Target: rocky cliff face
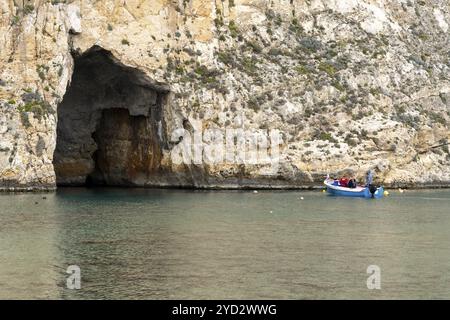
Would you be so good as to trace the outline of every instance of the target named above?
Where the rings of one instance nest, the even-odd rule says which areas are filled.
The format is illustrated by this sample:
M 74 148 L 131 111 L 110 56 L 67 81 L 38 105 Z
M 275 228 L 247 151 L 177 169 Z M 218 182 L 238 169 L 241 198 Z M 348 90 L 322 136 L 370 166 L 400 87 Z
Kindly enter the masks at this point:
M 73 0 L 0 0 L 0 187 L 4 189 L 54 188 L 57 184 L 83 184 L 87 181 L 110 184 L 215 187 L 302 187 L 321 181 L 326 173 L 338 174 L 349 170 L 360 176 L 369 168 L 375 168 L 379 181 L 389 185 L 450 185 L 449 125 L 450 103 L 450 4 L 445 0 L 309 0 Z M 283 136 L 277 166 L 247 162 L 175 164 L 170 153 L 181 141 L 171 133 L 178 127 L 192 132 L 207 128 L 244 128 L 252 131 L 278 129 Z

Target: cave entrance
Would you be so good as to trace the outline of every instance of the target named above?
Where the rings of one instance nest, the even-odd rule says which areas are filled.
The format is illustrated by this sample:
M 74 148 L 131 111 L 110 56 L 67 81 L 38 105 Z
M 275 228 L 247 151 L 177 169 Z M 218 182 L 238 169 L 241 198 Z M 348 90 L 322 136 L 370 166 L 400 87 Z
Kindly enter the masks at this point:
M 166 87 L 150 81 L 142 71 L 121 64 L 110 52 L 98 47 L 94 47 L 83 55 L 74 57 L 74 70 L 71 83 L 58 109 L 57 140 L 54 156 L 54 167 L 58 186 L 109 185 L 129 186 L 151 184 L 153 175 L 159 171 L 162 155 L 162 148 L 164 144 L 164 109 L 169 91 Z

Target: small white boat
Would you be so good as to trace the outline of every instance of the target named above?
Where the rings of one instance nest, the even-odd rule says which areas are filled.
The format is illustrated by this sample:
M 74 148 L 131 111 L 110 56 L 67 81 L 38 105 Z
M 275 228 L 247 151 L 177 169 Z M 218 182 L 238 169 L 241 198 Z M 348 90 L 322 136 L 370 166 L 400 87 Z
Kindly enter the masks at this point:
M 373 198 L 382 198 L 384 194 L 384 188 L 380 186 L 381 187 L 370 186 L 372 187 L 362 186 L 358 186 L 355 188 L 351 188 L 340 186 L 338 181 L 331 179 L 328 176 L 324 183 L 327 188 L 327 192 L 333 195 L 340 196 L 352 197 Z

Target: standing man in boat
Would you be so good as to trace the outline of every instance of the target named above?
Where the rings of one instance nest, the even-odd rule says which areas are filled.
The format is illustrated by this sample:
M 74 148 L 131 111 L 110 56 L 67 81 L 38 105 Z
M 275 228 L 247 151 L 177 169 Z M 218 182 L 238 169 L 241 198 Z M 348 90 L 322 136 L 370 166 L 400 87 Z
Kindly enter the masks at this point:
M 371 184 L 372 186 L 373 180 L 373 172 L 370 168 L 367 172 L 366 179 L 366 186 L 369 187 L 370 187 Z
M 366 181 L 366 187 L 369 188 L 370 194 L 371 192 L 371 197 L 373 198 L 375 197 L 375 193 L 377 189 L 377 187 L 372 184 L 373 182 L 373 172 L 370 168 L 367 172 Z

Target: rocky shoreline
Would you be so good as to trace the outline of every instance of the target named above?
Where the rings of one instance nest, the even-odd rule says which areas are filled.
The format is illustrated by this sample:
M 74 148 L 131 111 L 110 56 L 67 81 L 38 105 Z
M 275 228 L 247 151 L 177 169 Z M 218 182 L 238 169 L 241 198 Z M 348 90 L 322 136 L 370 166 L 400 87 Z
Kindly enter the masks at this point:
M 258 184 L 236 185 L 224 185 L 184 186 L 115 186 L 104 186 L 88 187 L 91 188 L 103 188 L 150 189 L 168 189 L 191 190 L 217 191 L 226 190 L 244 191 L 253 190 L 278 191 L 289 190 L 293 191 L 296 190 L 301 191 L 310 190 L 321 190 L 325 188 L 323 185 L 317 184 L 303 185 L 262 185 Z M 48 193 L 55 192 L 60 189 L 69 188 L 89 188 L 84 186 L 49 187 L 35 186 L 37 187 L 0 187 L 0 193 Z M 414 184 L 406 184 L 384 185 L 382 184 L 385 190 L 394 190 L 399 188 L 409 190 L 417 190 L 450 189 L 450 181 L 447 183 L 436 183 Z

